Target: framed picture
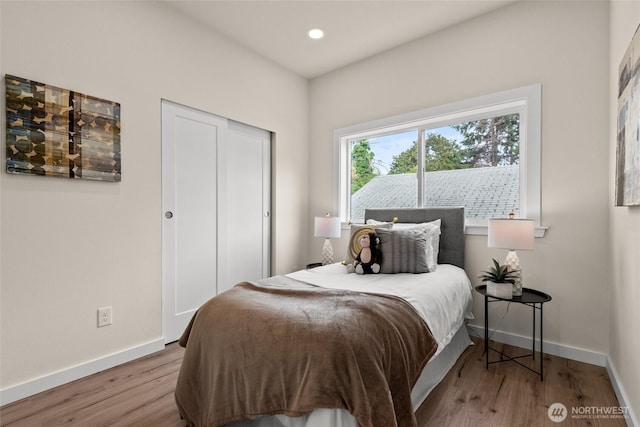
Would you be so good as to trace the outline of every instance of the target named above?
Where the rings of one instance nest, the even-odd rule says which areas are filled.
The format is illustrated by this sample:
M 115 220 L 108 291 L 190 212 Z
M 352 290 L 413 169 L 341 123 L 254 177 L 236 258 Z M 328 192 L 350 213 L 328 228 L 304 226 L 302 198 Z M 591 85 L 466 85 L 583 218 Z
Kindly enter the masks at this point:
M 640 37 L 637 30 L 623 58 L 619 68 L 618 114 L 617 121 L 617 142 L 615 188 L 615 206 L 627 206 L 640 205 Z
M 6 149 L 7 153 L 6 170 L 9 173 L 107 181 L 121 181 L 120 112 L 120 104 L 115 102 L 102 99 L 15 76 L 6 75 Z

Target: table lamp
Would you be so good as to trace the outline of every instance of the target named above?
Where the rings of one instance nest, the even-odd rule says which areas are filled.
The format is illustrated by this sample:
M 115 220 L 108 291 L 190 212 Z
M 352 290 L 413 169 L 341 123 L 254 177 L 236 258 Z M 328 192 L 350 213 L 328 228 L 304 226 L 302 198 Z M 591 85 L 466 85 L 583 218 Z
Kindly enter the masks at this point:
M 511 270 L 517 271 L 513 291 L 513 296 L 518 296 L 522 295 L 522 272 L 519 259 L 515 250 L 533 250 L 535 238 L 535 221 L 527 219 L 516 219 L 512 212 L 508 218 L 495 218 L 489 220 L 488 233 L 488 247 L 497 248 L 508 249 L 509 251 L 505 259 L 504 264 L 509 266 Z
M 328 213 L 325 217 L 315 217 L 314 232 L 314 237 L 324 237 L 325 241 L 323 246 L 322 257 L 322 264 L 324 265 L 333 263 L 333 251 L 330 238 L 340 238 L 340 218 L 336 217 L 330 217 Z

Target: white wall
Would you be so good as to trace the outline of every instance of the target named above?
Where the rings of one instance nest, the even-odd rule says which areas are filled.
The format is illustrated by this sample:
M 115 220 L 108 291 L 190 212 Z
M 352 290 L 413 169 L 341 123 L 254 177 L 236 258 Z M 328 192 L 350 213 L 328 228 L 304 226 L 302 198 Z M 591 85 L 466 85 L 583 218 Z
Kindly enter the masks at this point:
M 611 260 L 612 270 L 610 310 L 610 362 L 618 377 L 622 379 L 621 386 L 628 402 L 635 410 L 636 417 L 640 416 L 640 341 L 638 337 L 638 327 L 640 320 L 640 207 L 614 207 L 614 190 L 615 156 L 616 150 L 618 70 L 623 56 L 640 22 L 640 3 L 629 1 L 612 1 L 610 8 L 610 124 L 609 140 L 610 194 L 609 200 L 611 225 Z
M 525 2 L 514 4 L 310 81 L 311 107 L 310 186 L 314 194 L 310 206 L 311 215 L 325 212 L 333 203 L 332 187 L 333 129 L 535 83 L 542 83 L 542 222 L 550 228 L 545 238 L 537 240 L 534 252 L 519 252 L 527 286 L 549 292 L 554 299 L 545 306 L 545 340 L 600 354 L 603 360 L 609 348 L 609 285 L 611 278 L 608 253 L 609 181 L 607 133 L 608 124 L 608 3 L 588 2 Z M 478 275 L 494 257 L 503 257 L 505 252 L 487 248 L 486 236 L 468 236 L 466 271 L 474 284 L 479 284 Z M 531 309 L 513 304 L 499 329 L 509 333 L 530 336 Z M 483 323 L 481 298 L 474 294 L 477 326 Z M 343 238 L 334 244 L 335 252 L 345 253 L 348 235 L 343 231 Z M 310 254 L 318 260 L 321 243 L 316 239 L 311 241 Z M 493 320 L 504 314 L 505 306 L 498 305 Z
M 273 274 L 288 272 L 306 261 L 308 214 L 308 175 L 306 163 L 299 160 L 308 158 L 308 81 L 176 14 L 172 9 L 159 2 L 1 2 L 1 72 L 23 77 L 121 103 L 123 172 L 122 183 L 90 182 L 0 174 L 1 232 L 1 390 L 158 340 L 161 336 L 161 99 L 164 98 L 275 132 L 273 180 Z M 113 306 L 113 326 L 96 329 L 96 308 Z M 0 108 L 4 112 L 4 96 Z

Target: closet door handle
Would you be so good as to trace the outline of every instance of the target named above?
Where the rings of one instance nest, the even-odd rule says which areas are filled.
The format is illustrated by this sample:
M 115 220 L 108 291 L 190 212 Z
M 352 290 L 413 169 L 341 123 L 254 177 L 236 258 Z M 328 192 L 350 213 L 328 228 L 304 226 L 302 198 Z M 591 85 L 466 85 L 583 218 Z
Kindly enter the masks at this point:
M 169 219 L 173 218 L 173 212 L 169 211 L 166 211 L 164 215 L 165 217 L 165 218 Z

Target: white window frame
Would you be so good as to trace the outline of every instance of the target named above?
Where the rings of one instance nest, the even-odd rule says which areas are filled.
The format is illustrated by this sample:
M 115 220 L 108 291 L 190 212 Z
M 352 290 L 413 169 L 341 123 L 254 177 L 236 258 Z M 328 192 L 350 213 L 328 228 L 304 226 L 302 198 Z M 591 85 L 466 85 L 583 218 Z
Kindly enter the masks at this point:
M 536 237 L 543 237 L 547 227 L 541 226 L 541 196 L 540 192 L 541 148 L 541 83 L 473 98 L 440 106 L 433 107 L 341 128 L 334 131 L 334 171 L 338 171 L 334 177 L 334 211 L 339 213 L 341 220 L 345 223 L 349 221 L 350 203 L 351 196 L 350 191 L 351 160 L 349 141 L 411 130 L 421 131 L 480 119 L 516 113 L 520 115 L 520 144 L 519 171 L 520 195 L 520 217 L 536 220 Z M 487 235 L 487 220 L 467 220 L 465 227 L 466 234 Z

